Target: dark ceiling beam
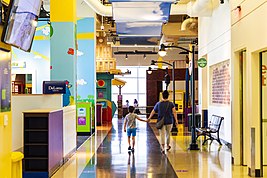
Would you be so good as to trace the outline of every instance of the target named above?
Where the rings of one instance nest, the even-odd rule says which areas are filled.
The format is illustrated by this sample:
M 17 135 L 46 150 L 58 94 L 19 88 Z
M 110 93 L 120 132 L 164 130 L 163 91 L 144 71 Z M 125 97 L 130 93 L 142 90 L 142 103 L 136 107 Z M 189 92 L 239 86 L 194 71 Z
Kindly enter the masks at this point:
M 138 55 L 138 54 L 142 55 L 146 54 L 148 55 L 152 54 L 150 55 L 155 54 L 159 53 L 158 52 L 152 51 L 140 51 L 136 50 L 134 51 L 118 51 L 114 52 L 114 55 L 123 55 L 127 54 L 132 55 Z

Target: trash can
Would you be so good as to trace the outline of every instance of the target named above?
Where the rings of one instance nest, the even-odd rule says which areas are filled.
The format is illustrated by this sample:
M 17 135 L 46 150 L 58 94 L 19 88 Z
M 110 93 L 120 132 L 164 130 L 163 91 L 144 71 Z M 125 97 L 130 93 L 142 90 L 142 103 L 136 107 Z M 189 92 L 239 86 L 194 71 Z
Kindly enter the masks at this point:
M 201 115 L 198 113 L 196 113 L 195 116 L 195 124 L 196 128 L 202 127 L 201 126 Z M 188 128 L 189 133 L 191 131 L 192 123 L 192 113 L 188 114 L 188 122 L 189 120 Z
M 11 159 L 12 163 L 11 178 L 22 178 L 22 160 L 24 157 L 24 155 L 20 152 L 12 152 Z
M 208 110 L 206 109 L 204 110 L 202 110 L 202 116 L 203 120 L 202 123 L 203 121 L 202 126 L 205 128 L 209 127 L 208 126 Z

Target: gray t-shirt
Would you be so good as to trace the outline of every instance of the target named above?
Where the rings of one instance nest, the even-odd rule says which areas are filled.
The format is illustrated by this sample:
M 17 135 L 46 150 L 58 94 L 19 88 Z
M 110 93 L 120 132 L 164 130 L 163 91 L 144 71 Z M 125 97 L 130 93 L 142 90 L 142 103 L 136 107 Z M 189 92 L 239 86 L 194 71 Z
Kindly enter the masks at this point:
M 133 129 L 131 128 L 136 128 L 136 119 L 138 116 L 137 115 L 133 113 L 128 113 L 130 114 L 127 114 L 125 118 L 125 122 L 127 122 L 127 129 L 131 129 L 129 128 Z

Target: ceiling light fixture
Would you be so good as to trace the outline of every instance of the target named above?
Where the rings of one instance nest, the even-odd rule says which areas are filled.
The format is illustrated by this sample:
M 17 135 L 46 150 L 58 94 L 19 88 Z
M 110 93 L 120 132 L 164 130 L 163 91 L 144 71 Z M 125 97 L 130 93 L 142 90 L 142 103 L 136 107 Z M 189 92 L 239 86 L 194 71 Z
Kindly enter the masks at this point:
M 126 53 L 125 60 L 128 60 L 128 55 Z
M 166 53 L 165 46 L 163 45 L 161 45 L 160 50 L 159 49 L 158 54 L 162 57 L 166 56 L 167 52 Z
M 153 68 L 149 67 L 147 72 L 148 74 L 152 74 L 152 69 Z
M 144 61 L 146 58 L 146 54 L 144 54 Z

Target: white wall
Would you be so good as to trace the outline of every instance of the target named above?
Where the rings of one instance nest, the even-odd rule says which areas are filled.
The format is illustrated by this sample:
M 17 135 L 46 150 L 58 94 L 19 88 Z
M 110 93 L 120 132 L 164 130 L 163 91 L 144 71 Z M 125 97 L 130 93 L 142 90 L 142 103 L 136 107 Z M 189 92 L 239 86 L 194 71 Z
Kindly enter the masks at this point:
M 231 31 L 230 20 L 230 6 L 227 0 L 224 4 L 219 4 L 219 1 L 213 1 L 213 12 L 211 17 L 199 17 L 199 44 L 198 48 L 199 54 L 199 58 L 206 57 L 208 63 L 205 70 L 207 70 L 207 76 L 209 76 L 209 67 L 213 65 L 229 59 L 231 59 L 231 36 L 230 29 Z M 200 103 L 200 108 L 208 108 L 208 113 L 209 117 L 214 114 L 225 117 L 220 130 L 220 137 L 227 142 L 232 143 L 231 136 L 231 105 L 213 105 L 210 103 L 208 103 L 208 107 L 202 106 L 206 101 L 202 101 L 202 96 L 205 96 L 205 93 L 201 93 L 204 91 L 199 89 Z M 211 95 L 209 77 L 202 76 L 202 70 L 199 70 L 199 78 L 200 88 L 206 87 L 208 95 L 208 102 Z M 208 79 L 205 83 L 203 80 Z
M 62 108 L 63 99 L 61 94 L 47 95 L 37 95 L 30 94 L 26 95 L 12 95 L 12 120 L 13 118 L 12 127 L 12 151 L 20 149 L 23 145 L 23 139 L 24 135 L 23 128 L 24 123 L 23 120 L 23 111 L 27 110 L 38 109 L 63 109 L 63 155 L 65 159 L 68 159 L 76 149 L 76 111 L 76 107 L 75 105 L 64 107 Z
M 253 126 L 256 131 L 256 138 L 255 142 L 256 146 L 256 154 L 255 158 L 256 162 L 256 169 L 260 169 L 261 150 L 260 139 L 261 134 L 260 129 L 260 105 L 259 80 L 260 82 L 259 73 L 260 68 L 259 63 L 259 52 L 263 51 L 267 49 L 267 23 L 264 23 L 263 19 L 267 16 L 267 0 L 255 0 L 251 1 L 247 0 L 235 0 L 231 2 L 231 7 L 232 43 L 232 68 L 233 80 L 238 81 L 239 56 L 237 55 L 239 51 L 245 49 L 246 51 L 246 79 L 247 77 L 246 86 L 247 94 L 244 96 L 247 102 L 247 106 L 249 109 L 244 111 L 246 116 L 249 118 L 247 125 L 247 129 L 245 132 L 248 134 L 243 138 L 247 139 L 248 146 L 247 151 L 248 159 L 247 163 L 248 167 L 251 167 L 251 141 L 250 137 L 251 135 L 250 131 Z M 240 132 L 235 132 L 232 137 L 235 143 L 232 152 L 235 159 L 235 164 L 240 164 Z M 239 110 L 236 110 L 233 114 L 233 127 L 240 128 Z M 233 95 L 233 106 L 238 104 L 238 97 L 239 93 L 238 88 L 232 87 Z M 236 10 L 236 8 L 239 4 L 241 7 L 241 11 Z
M 63 154 L 64 158 L 68 159 L 76 149 L 77 142 L 76 121 L 76 105 L 70 105 L 72 106 L 63 107 Z
M 32 94 L 25 95 L 27 94 L 23 95 L 19 94 L 21 95 L 12 95 L 11 99 L 12 103 L 11 105 L 12 117 L 12 146 L 12 150 L 14 151 L 21 148 L 23 145 L 23 116 L 22 112 L 26 110 L 37 109 L 57 109 L 62 108 L 62 103 L 63 103 L 61 94 L 55 95 L 30 95 Z

